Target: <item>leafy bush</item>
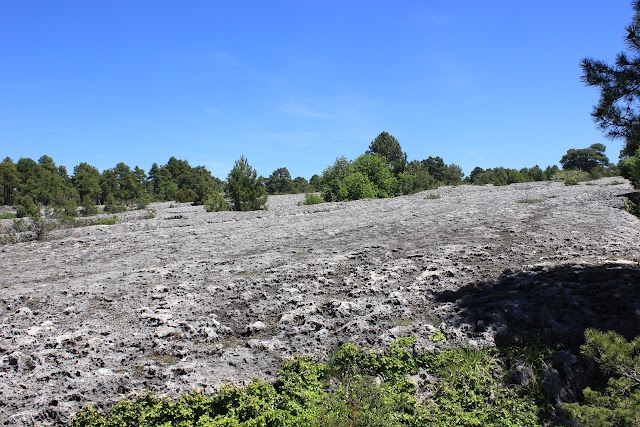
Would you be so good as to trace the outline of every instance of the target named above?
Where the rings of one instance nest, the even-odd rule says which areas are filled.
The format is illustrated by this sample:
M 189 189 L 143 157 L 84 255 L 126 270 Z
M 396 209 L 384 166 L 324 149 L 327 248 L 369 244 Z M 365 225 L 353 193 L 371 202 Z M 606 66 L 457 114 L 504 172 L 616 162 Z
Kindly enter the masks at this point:
M 223 194 L 218 192 L 208 195 L 208 197 L 205 201 L 204 205 L 207 212 L 212 212 L 229 211 L 230 207 Z
M 15 213 L 9 212 L 3 212 L 1 213 L 0 214 L 0 219 L 14 219 L 17 217 Z
M 533 400 L 525 396 L 520 396 L 513 390 L 503 386 L 494 374 L 497 361 L 490 351 L 467 348 L 447 349 L 430 359 L 429 367 L 442 379 L 434 385 L 432 401 L 422 410 L 419 417 L 422 425 L 442 427 L 459 426 L 534 426 L 539 425 L 537 406 Z
M 41 215 L 40 207 L 36 204 L 30 196 L 25 196 L 20 199 L 17 208 L 16 217 L 20 218 L 24 217 L 39 218 Z
M 576 185 L 581 182 L 589 181 L 593 179 L 589 173 L 584 171 L 575 169 L 565 170 L 559 171 L 554 174 L 551 179 L 554 181 L 563 182 L 567 185 Z
M 306 193 L 304 202 L 301 204 L 306 205 L 311 205 L 324 203 L 324 199 L 316 194 L 317 193 Z
M 190 189 L 179 189 L 175 194 L 175 198 L 178 203 L 190 203 L 194 201 L 196 197 L 196 192 Z
M 633 341 L 629 342 L 625 338 L 613 331 L 605 332 L 589 329 L 585 334 L 586 342 L 581 348 L 583 354 L 596 362 L 602 373 L 608 376 L 606 388 L 600 391 L 594 390 L 588 387 L 583 390 L 584 402 L 564 404 L 564 409 L 583 425 L 589 427 L 622 426 L 640 426 L 640 337 L 636 337 Z
M 96 215 L 100 212 L 97 206 L 93 200 L 87 196 L 86 196 L 82 199 L 81 204 L 81 212 L 83 216 L 91 216 Z
M 283 365 L 275 382 L 255 380 L 243 388 L 226 385 L 211 397 L 195 391 L 175 400 L 158 398 L 148 392 L 134 400 L 123 400 L 116 404 L 107 415 L 89 406 L 79 411 L 71 422 L 71 427 L 110 427 L 130 425 L 159 426 L 346 426 L 539 426 L 535 405 L 528 397 L 519 397 L 515 390 L 502 386 L 495 374 L 497 361 L 492 351 L 463 348 L 445 350 L 437 355 L 416 354 L 414 337 L 404 337 L 393 342 L 383 355 L 348 343 L 341 346 L 333 355 L 328 364 L 317 363 L 309 359 L 297 357 Z M 430 385 L 429 400 L 422 403 L 416 399 L 416 385 L 407 378 L 426 368 L 437 377 Z

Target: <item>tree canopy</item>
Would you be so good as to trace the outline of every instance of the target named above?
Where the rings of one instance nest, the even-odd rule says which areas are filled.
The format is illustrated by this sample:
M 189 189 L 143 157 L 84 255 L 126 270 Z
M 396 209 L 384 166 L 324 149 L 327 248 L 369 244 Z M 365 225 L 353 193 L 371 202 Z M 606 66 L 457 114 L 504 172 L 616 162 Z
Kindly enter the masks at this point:
M 405 170 L 407 159 L 407 155 L 403 151 L 397 139 L 385 131 L 383 131 L 371 142 L 369 148 L 366 152 L 366 154 L 373 154 L 381 156 L 385 158 L 394 174 L 397 174 Z
M 634 156 L 640 145 L 640 0 L 632 3 L 634 13 L 631 23 L 625 28 L 626 32 L 625 40 L 628 52 L 622 52 L 618 54 L 613 65 L 608 64 L 604 61 L 587 58 L 583 59 L 581 65 L 584 73 L 581 80 L 589 86 L 598 87 L 600 91 L 600 98 L 592 113 L 593 118 L 609 138 L 622 138 L 625 142 L 621 155 L 626 156 Z
M 581 149 L 569 149 L 565 155 L 561 158 L 560 163 L 565 170 L 578 169 L 586 172 L 590 172 L 595 168 L 605 168 L 609 166 L 609 159 L 604 153 L 606 148 L 603 144 L 597 143 L 587 148 Z

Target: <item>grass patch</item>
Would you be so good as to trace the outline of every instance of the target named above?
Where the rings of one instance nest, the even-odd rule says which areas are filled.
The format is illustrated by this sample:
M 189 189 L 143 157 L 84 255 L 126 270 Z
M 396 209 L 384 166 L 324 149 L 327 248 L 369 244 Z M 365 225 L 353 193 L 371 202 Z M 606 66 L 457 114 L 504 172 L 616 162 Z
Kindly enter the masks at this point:
M 515 201 L 518 203 L 531 204 L 537 204 L 544 203 L 545 201 L 545 199 L 537 198 L 527 198 L 523 199 L 519 199 Z
M 118 220 L 115 216 L 111 218 L 104 218 L 96 220 L 87 224 L 88 225 L 113 225 L 117 224 Z
M 436 200 L 441 198 L 441 196 L 437 194 L 429 194 L 424 198 L 427 200 Z
M 9 212 L 4 212 L 0 213 L 0 219 L 13 219 L 17 218 L 17 215 L 15 213 Z

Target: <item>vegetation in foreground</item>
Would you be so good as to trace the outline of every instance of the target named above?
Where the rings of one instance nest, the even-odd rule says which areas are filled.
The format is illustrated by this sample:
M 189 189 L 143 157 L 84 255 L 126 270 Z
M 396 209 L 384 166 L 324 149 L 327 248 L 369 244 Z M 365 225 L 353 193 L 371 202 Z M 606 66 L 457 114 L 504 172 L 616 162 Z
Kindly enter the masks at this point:
M 525 426 L 550 425 L 558 415 L 551 404 L 545 400 L 541 378 L 545 364 L 543 357 L 550 357 L 552 353 L 545 347 L 533 347 L 523 341 L 520 346 L 511 346 L 501 354 L 491 349 L 457 348 L 446 349 L 437 354 L 416 353 L 414 337 L 397 339 L 382 355 L 348 343 L 342 345 L 327 364 L 298 357 L 284 364 L 275 382 L 255 380 L 245 387 L 224 386 L 213 396 L 194 391 L 175 400 L 157 397 L 149 392 L 133 400 L 122 400 L 104 414 L 93 406 L 82 408 L 70 423 L 70 427 L 171 426 L 424 426 Z M 584 357 L 594 360 L 607 378 L 606 388 L 600 390 L 584 389 L 584 402 L 569 403 L 558 409 L 583 426 L 637 426 L 640 422 L 640 383 L 637 374 L 640 364 L 640 337 L 630 343 L 616 333 L 588 330 L 582 350 Z M 501 369 L 514 363 L 529 363 L 533 370 L 532 379 L 526 386 L 507 384 Z

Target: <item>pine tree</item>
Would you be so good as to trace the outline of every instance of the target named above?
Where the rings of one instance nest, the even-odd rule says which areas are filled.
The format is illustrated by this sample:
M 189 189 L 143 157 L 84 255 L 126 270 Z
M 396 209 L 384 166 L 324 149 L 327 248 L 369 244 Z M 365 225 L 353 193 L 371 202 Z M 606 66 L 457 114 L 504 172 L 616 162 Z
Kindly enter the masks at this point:
M 266 191 L 261 181 L 257 176 L 256 170 L 252 168 L 245 157 L 241 156 L 236 162 L 234 167 L 228 175 L 226 191 L 232 202 L 234 210 L 239 211 L 248 211 L 264 209 L 267 200 Z

